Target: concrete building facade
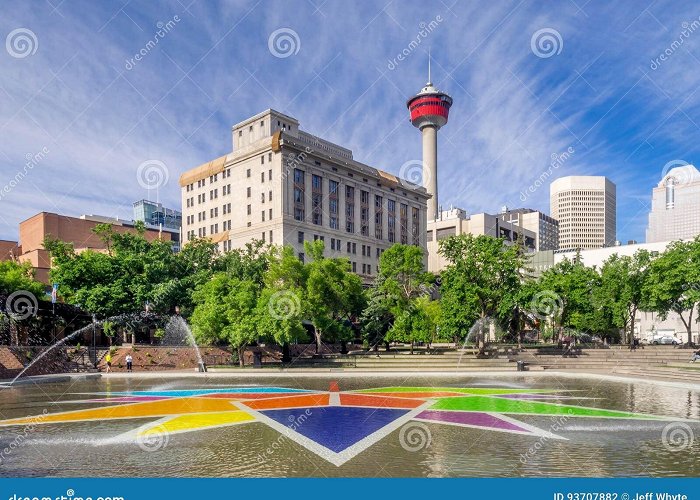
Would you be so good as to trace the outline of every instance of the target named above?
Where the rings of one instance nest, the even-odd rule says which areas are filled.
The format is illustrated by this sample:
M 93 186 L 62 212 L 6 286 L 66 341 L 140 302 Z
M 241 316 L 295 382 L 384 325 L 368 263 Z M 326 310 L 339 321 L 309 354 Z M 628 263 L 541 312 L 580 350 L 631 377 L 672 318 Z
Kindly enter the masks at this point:
M 489 235 L 494 237 L 503 238 L 506 244 L 514 244 L 520 239 L 528 252 L 533 252 L 536 246 L 537 234 L 532 231 L 512 222 L 501 220 L 500 216 L 484 213 L 468 215 L 464 209 L 454 208 L 446 211 L 442 211 L 440 216 L 437 220 L 428 222 L 427 239 L 428 261 L 428 270 L 437 274 L 449 264 L 438 252 L 440 240 L 453 236 L 462 234 L 483 235 Z
M 267 110 L 233 126 L 233 152 L 182 173 L 180 179 L 183 213 L 183 242 L 199 237 L 211 238 L 224 251 L 242 247 L 255 238 L 272 244 L 293 246 L 301 260 L 305 260 L 303 241 L 324 240 L 327 255 L 349 258 L 353 271 L 368 279 L 376 274 L 380 253 L 395 243 L 413 244 L 425 249 L 426 205 L 429 196 L 424 188 L 354 160 L 352 151 L 300 130 L 297 119 L 273 110 Z
M 567 176 L 554 180 L 550 186 L 550 207 L 551 217 L 558 220 L 559 250 L 593 249 L 614 246 L 616 239 L 616 185 L 604 176 Z
M 646 239 L 648 243 L 668 241 L 683 239 L 692 239 L 700 234 L 700 173 L 694 165 L 675 166 L 666 173 L 652 192 L 652 206 L 649 215 L 649 223 L 646 233 Z
M 554 250 L 558 249 L 558 242 L 559 224 L 557 220 L 539 211 L 527 208 L 510 209 L 504 208 L 499 217 L 502 221 L 507 222 L 534 233 L 536 238 L 535 247 L 536 251 Z

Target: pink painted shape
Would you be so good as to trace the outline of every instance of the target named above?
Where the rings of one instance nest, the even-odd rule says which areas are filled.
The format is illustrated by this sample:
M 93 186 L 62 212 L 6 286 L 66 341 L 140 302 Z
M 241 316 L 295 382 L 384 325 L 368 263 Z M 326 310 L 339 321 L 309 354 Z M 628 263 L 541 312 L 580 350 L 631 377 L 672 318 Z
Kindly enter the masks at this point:
M 426 410 L 417 415 L 418 419 L 430 420 L 438 422 L 458 424 L 497 429 L 507 431 L 514 431 L 531 433 L 530 431 L 514 424 L 487 413 L 475 412 L 447 411 Z

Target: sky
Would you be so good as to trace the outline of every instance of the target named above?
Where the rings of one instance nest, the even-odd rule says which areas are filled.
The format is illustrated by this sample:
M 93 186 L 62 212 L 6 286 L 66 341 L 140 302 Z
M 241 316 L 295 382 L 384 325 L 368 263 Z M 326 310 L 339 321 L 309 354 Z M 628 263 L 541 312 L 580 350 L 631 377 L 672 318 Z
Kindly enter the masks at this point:
M 301 129 L 353 150 L 354 159 L 386 171 L 412 176 L 411 166 L 421 159 L 421 135 L 409 122 L 405 101 L 425 84 L 430 49 L 433 84 L 453 97 L 449 123 L 439 131 L 439 195 L 444 210 L 453 204 L 475 214 L 525 206 L 549 212 L 549 182 L 565 175 L 607 175 L 617 186 L 617 239 L 644 241 L 652 190 L 671 165 L 700 160 L 700 93 L 700 5 L 692 1 L 443 1 L 209 1 L 201 0 L 92 2 L 88 1 L 39 0 L 4 4 L 0 30 L 6 45 L 0 47 L 0 239 L 16 240 L 19 222 L 43 210 L 76 216 L 87 213 L 131 219 L 133 201 L 149 199 L 177 208 L 180 204 L 179 174 L 231 151 L 231 125 L 270 107 L 299 119 Z

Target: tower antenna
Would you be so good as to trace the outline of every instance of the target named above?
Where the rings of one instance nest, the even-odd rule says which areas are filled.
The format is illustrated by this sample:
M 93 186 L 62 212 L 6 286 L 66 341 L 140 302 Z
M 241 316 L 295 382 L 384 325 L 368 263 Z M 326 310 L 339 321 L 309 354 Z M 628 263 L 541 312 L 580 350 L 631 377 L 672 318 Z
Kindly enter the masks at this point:
M 428 61 L 428 83 L 429 85 L 432 83 L 431 80 L 431 55 L 430 48 L 429 46 Z

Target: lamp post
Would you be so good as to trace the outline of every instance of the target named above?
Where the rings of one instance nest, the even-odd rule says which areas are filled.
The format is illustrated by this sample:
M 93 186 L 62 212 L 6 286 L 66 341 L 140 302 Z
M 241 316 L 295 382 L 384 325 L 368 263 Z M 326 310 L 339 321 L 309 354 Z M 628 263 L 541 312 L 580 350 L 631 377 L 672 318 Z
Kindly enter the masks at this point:
M 93 324 L 92 333 L 92 343 L 93 365 L 96 369 L 97 365 L 96 342 L 96 317 L 94 313 L 92 316 L 92 326 Z

